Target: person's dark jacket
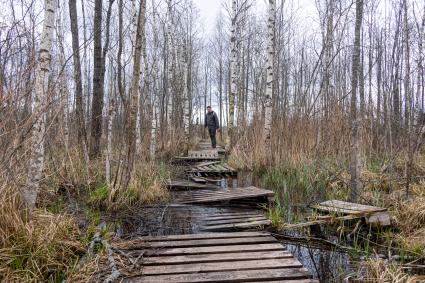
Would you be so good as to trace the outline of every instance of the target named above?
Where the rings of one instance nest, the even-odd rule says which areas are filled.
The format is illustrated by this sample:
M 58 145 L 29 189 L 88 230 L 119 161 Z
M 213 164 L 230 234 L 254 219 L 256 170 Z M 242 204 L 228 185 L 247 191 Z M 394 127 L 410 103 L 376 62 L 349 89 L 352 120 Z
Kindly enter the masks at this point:
M 205 127 L 209 129 L 214 129 L 216 130 L 220 128 L 219 120 L 215 112 L 213 110 L 212 112 L 208 112 L 205 116 Z

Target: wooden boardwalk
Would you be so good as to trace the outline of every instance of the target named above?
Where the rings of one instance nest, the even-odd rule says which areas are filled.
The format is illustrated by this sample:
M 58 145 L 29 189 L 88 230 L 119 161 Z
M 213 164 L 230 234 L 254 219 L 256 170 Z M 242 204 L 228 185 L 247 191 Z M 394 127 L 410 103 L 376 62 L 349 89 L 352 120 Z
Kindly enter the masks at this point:
M 179 195 L 175 201 L 176 203 L 185 204 L 215 203 L 218 202 L 226 202 L 234 200 L 253 200 L 259 203 L 263 202 L 267 202 L 274 197 L 274 192 L 252 186 L 250 187 L 225 189 L 217 190 L 201 190 L 185 192 Z
M 130 254 L 134 258 L 143 258 L 143 265 L 135 272 L 139 275 L 123 279 L 123 282 L 158 283 L 163 282 L 171 283 L 232 282 L 313 282 L 309 273 L 298 260 L 293 257 L 276 239 L 266 232 L 241 232 L 239 233 L 213 233 L 151 237 L 144 237 L 130 244 L 123 244 L 125 253 Z M 124 250 L 118 246 L 113 248 Z
M 209 163 L 202 163 L 199 165 L 193 165 L 188 167 L 186 171 L 187 174 L 191 174 L 199 176 L 205 176 L 226 177 L 235 176 L 237 175 L 237 171 L 228 165 L 226 164 L 211 163 L 213 162 Z
M 201 220 L 201 224 L 200 231 L 226 231 L 230 230 L 251 229 L 262 228 L 271 224 L 270 220 L 268 220 L 264 213 L 260 211 L 252 210 L 253 211 L 240 212 L 236 211 L 232 212 L 218 213 L 202 215 Z
M 167 186 L 169 190 L 185 190 L 204 189 L 219 189 L 219 187 L 211 184 L 206 184 L 206 181 L 201 183 L 184 180 L 173 180 L 168 183 Z

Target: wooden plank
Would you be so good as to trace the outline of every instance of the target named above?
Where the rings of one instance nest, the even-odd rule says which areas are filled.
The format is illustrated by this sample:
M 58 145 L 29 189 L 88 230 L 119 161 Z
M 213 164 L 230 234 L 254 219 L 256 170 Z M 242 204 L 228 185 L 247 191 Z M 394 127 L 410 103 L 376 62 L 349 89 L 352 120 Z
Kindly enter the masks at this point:
M 220 220 L 208 221 L 204 221 L 202 225 L 206 226 L 217 225 L 225 224 L 238 223 L 250 223 L 258 221 L 264 221 L 269 220 L 264 216 L 259 216 L 257 217 L 248 218 L 240 219 L 230 219 Z
M 143 261 L 143 265 L 175 264 L 200 263 L 212 262 L 229 261 L 258 260 L 276 258 L 293 258 L 292 254 L 288 252 L 283 250 L 277 251 L 267 251 L 265 252 L 261 251 L 257 251 L 236 253 L 223 253 L 200 255 L 171 256 L 146 257 Z
M 204 221 L 224 220 L 229 219 L 247 219 L 255 217 L 265 217 L 265 215 L 263 214 L 257 214 L 253 213 L 251 214 L 245 214 L 239 215 L 241 214 L 235 214 L 223 216 L 206 216 L 202 217 Z
M 331 213 L 340 214 L 340 215 L 345 214 L 352 214 L 363 215 L 366 213 L 362 212 L 356 211 L 339 208 L 325 206 L 317 205 L 311 205 L 310 207 L 317 210 Z
M 242 245 L 215 246 L 209 247 L 200 247 L 178 248 L 173 248 L 153 250 L 150 251 L 149 255 L 181 255 L 200 254 L 223 253 L 234 253 L 238 252 L 259 251 L 271 251 L 282 250 L 283 248 L 282 244 L 278 243 L 271 243 L 269 244 Z M 132 246 L 127 249 L 134 249 Z
M 247 194 L 243 195 L 220 195 L 207 197 L 201 198 L 196 198 L 188 199 L 181 201 L 177 201 L 182 204 L 198 203 L 202 203 L 215 202 L 233 200 L 237 199 L 254 198 L 263 197 L 267 197 L 267 195 L 265 194 Z
M 320 203 L 321 206 L 325 206 L 343 209 L 345 210 L 349 210 L 367 212 L 371 212 L 384 211 L 388 209 L 380 207 L 379 207 L 354 203 L 347 202 L 338 200 L 331 200 Z
M 267 226 L 271 224 L 272 223 L 268 220 L 260 220 L 262 221 L 257 221 L 242 223 L 225 224 L 210 226 L 204 226 L 203 225 L 202 230 L 207 231 L 211 231 L 220 230 L 249 228 L 263 226 Z
M 271 243 L 276 242 L 276 239 L 271 236 L 262 236 L 258 237 L 253 237 L 245 238 L 247 237 L 238 238 L 216 239 L 208 239 L 192 240 L 194 239 L 183 241 L 171 241 L 155 242 L 139 243 L 142 245 L 136 245 L 137 247 L 156 248 L 183 247 L 216 246 L 229 245 L 246 244 L 250 243 L 254 244 L 267 243 Z
M 173 274 L 196 273 L 206 272 L 225 271 L 255 270 L 279 268 L 299 268 L 303 266 L 299 261 L 293 258 L 287 258 L 283 259 L 266 259 L 258 260 L 236 261 L 227 261 L 208 263 L 195 263 L 176 265 L 143 266 L 143 271 L 144 275 L 158 275 Z
M 220 188 L 216 186 L 211 184 L 206 185 L 206 184 L 195 183 L 195 182 L 184 180 L 173 180 L 175 181 L 171 181 L 166 185 L 170 188 L 186 188 L 190 189 L 194 188 L 199 189 L 208 189 L 210 190 Z
M 191 180 L 197 183 L 207 184 L 205 183 L 207 183 L 206 180 L 203 179 L 198 177 L 193 176 L 192 175 Z
M 195 240 L 202 239 L 219 239 L 234 238 L 251 237 L 270 236 L 270 233 L 266 232 L 258 231 L 260 232 L 248 232 L 226 233 L 210 233 L 190 234 L 178 235 L 156 236 L 150 236 L 142 237 L 141 240 L 144 241 L 154 242 L 155 241 L 162 241 L 169 240 L 173 241 L 178 240 L 186 240 L 191 239 Z
M 130 278 L 123 281 L 126 282 L 155 283 L 163 282 L 172 283 L 179 283 L 183 282 L 190 283 L 215 282 L 219 283 L 220 282 L 232 283 L 241 282 L 251 282 L 256 280 L 260 281 L 269 280 L 279 280 L 280 283 L 282 279 L 290 280 L 307 279 L 311 277 L 305 268 L 282 268 L 280 269 L 265 269 L 260 271 L 256 270 L 250 270 L 226 272 L 217 272 L 189 274 L 171 275 L 159 275 L 145 276 L 137 278 Z
M 194 165 L 197 166 L 203 166 L 214 165 L 220 163 L 220 161 L 212 161 L 208 162 L 202 162 Z

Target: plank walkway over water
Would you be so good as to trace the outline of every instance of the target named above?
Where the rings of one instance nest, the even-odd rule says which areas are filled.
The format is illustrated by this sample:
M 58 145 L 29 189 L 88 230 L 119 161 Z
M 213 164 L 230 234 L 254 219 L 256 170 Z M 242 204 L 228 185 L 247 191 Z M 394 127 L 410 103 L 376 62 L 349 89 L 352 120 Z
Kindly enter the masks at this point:
M 242 212 L 238 211 L 230 212 L 209 214 L 205 214 L 200 217 L 201 226 L 200 229 L 202 231 L 225 231 L 230 230 L 251 229 L 262 228 L 271 224 L 270 220 L 268 220 L 264 213 L 260 211 L 253 210 Z
M 219 189 L 219 187 L 211 184 L 205 184 L 206 182 L 201 183 L 197 182 L 194 182 L 186 180 L 172 180 L 174 181 L 170 181 L 167 185 L 168 189 L 173 190 L 181 190 L 206 189 Z
M 246 200 L 254 199 L 260 202 L 262 200 L 266 202 L 275 195 L 273 191 L 272 191 L 250 186 L 251 187 L 235 188 L 216 190 L 201 190 L 185 192 L 180 195 L 175 201 L 181 204 L 193 204 L 206 203 L 221 202 L 225 202 L 233 200 Z
M 314 282 L 309 273 L 298 260 L 293 257 L 276 239 L 266 232 L 241 232 L 237 233 L 212 233 L 149 237 L 144 237 L 123 246 L 126 253 L 130 253 L 133 258 L 143 257 L 143 266 L 138 270 L 139 276 L 124 279 L 123 282 L 152 283 L 165 282 L 169 283 L 238 282 Z M 115 249 L 122 249 L 118 245 Z
M 188 167 L 190 168 L 187 168 L 186 173 L 191 174 L 195 174 L 203 176 L 233 176 L 237 175 L 237 171 L 233 168 L 226 164 L 208 163 L 202 163 L 199 165 L 193 165 Z

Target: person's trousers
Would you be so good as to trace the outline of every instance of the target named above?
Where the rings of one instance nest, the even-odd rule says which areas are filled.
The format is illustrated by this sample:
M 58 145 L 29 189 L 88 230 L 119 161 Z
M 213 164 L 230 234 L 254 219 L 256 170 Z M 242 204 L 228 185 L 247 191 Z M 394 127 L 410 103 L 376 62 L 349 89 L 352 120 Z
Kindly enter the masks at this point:
M 208 128 L 209 134 L 211 141 L 212 148 L 216 148 L 216 129 L 214 128 Z

